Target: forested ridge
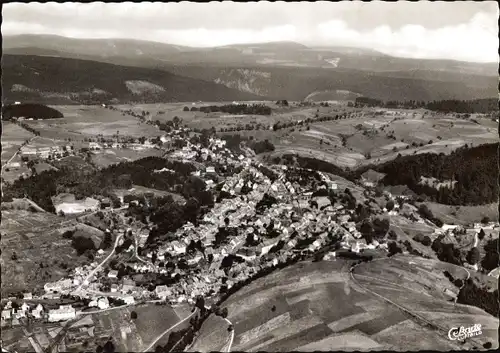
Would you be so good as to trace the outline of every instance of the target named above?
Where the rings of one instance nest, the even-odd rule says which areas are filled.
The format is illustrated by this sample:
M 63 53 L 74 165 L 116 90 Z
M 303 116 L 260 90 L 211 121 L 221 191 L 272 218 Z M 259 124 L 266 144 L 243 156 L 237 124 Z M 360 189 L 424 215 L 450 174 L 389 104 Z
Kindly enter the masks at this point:
M 438 203 L 453 205 L 478 205 L 497 201 L 499 193 L 498 184 L 498 153 L 499 143 L 482 145 L 471 148 L 463 147 L 453 151 L 450 155 L 430 153 L 400 157 L 378 166 L 365 167 L 357 171 L 358 175 L 371 168 L 386 175 L 381 182 L 386 185 L 405 185 L 418 194 L 424 194 Z M 435 177 L 441 181 L 450 180 L 457 181 L 453 188 L 443 187 L 439 189 L 419 184 L 420 177 Z
M 354 104 L 359 107 L 367 106 L 374 107 L 397 108 L 415 109 L 422 108 L 434 111 L 449 113 L 451 112 L 458 113 L 488 113 L 500 110 L 499 109 L 499 102 L 498 98 L 491 98 L 468 100 L 436 100 L 427 102 L 414 100 L 398 101 L 384 101 L 367 97 L 357 97 Z

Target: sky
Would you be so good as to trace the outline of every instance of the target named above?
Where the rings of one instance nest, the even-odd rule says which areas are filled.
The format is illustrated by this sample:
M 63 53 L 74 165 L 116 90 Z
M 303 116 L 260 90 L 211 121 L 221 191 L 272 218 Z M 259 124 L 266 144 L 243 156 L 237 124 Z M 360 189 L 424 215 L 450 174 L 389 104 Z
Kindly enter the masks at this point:
M 348 46 L 374 49 L 390 55 L 417 58 L 440 58 L 479 62 L 498 62 L 498 6 L 496 1 L 414 2 L 349 1 L 337 2 L 272 2 L 235 3 L 225 1 L 205 3 L 184 2 L 176 3 L 129 2 L 117 3 L 9 3 L 3 5 L 3 20 L 1 28 L 3 35 L 20 34 L 52 34 L 78 38 L 126 38 L 147 40 L 187 46 L 206 47 L 243 43 L 254 43 L 278 41 L 294 41 L 310 46 Z

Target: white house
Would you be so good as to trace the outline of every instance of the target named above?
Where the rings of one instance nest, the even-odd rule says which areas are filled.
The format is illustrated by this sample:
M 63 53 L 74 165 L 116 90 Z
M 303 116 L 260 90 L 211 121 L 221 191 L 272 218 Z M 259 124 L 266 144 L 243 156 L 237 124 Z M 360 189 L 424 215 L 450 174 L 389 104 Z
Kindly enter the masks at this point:
M 73 319 L 76 317 L 76 310 L 70 305 L 60 305 L 59 309 L 50 310 L 48 314 L 49 314 L 49 319 L 48 317 L 49 322 L 53 322 L 64 321 L 68 320 Z
M 108 277 L 111 278 L 117 278 L 118 272 L 117 270 L 111 270 L 110 272 L 109 270 Z
M 173 252 L 175 252 L 177 254 L 182 254 L 186 252 L 186 245 L 181 243 L 177 241 L 173 241 L 175 242 L 172 242 L 172 246 Z
M 97 305 L 99 309 L 106 309 L 110 307 L 109 302 L 107 298 L 108 297 L 101 297 L 103 298 L 99 298 L 97 302 Z
M 10 320 L 12 317 L 12 309 L 6 309 L 1 312 L 1 319 L 4 320 Z
M 37 319 L 41 319 L 44 311 L 43 306 L 40 304 L 38 304 L 35 309 L 33 309 L 31 313 L 34 318 Z
M 172 294 L 171 290 L 165 285 L 161 285 L 163 286 L 157 286 L 155 289 L 156 294 L 159 298 L 164 299 Z
M 122 297 L 123 301 L 128 305 L 136 303 L 135 302 L 135 300 L 133 296 L 124 296 L 126 297 Z
M 456 229 L 456 228 L 460 227 L 459 225 L 455 225 L 443 224 L 444 225 L 440 228 L 445 231 L 452 230 Z

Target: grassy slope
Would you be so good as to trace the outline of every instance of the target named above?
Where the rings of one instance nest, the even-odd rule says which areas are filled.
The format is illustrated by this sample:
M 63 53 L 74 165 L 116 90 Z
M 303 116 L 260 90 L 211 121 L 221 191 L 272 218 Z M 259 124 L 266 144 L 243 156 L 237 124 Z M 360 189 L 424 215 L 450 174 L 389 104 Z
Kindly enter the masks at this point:
M 341 260 L 333 262 L 301 263 L 257 280 L 233 295 L 223 304 L 229 311 L 228 319 L 234 324 L 235 336 L 232 350 L 290 350 L 310 346 L 317 350 L 354 348 L 359 349 L 367 348 L 392 349 L 421 349 L 423 340 L 429 349 L 451 349 L 453 343 L 441 337 L 441 334 L 416 323 L 394 306 L 387 303 L 359 287 L 351 280 L 345 263 Z M 442 274 L 443 269 L 430 260 L 430 268 L 421 267 L 414 269 L 409 268 L 408 260 L 384 260 L 377 266 L 370 263 L 360 266 L 359 275 L 367 274 L 373 278 L 377 271 L 396 273 L 386 278 L 393 284 L 374 279 L 363 282 L 363 286 L 382 293 L 394 301 L 398 301 L 398 294 L 405 295 L 398 305 L 407 305 L 414 311 L 433 311 L 427 319 L 439 322 L 450 319 L 448 312 L 457 313 L 452 323 L 468 322 L 480 315 L 484 326 L 498 325 L 497 321 L 479 309 L 461 306 L 455 309 L 445 301 L 441 288 L 447 281 Z M 399 274 L 409 278 L 416 278 L 417 282 L 412 283 L 416 292 L 408 291 L 409 284 L 399 279 Z M 496 342 L 495 333 L 487 330 L 480 339 Z M 210 330 L 222 330 L 222 327 L 214 327 Z M 436 297 L 428 297 L 426 293 L 431 293 Z M 423 284 L 417 281 L 422 278 Z

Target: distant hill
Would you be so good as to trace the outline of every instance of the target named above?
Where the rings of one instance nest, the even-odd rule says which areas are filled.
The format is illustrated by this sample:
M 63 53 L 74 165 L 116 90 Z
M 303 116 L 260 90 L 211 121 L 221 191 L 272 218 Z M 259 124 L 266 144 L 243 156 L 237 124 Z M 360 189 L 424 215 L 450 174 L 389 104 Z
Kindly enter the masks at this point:
M 12 55 L 4 54 L 2 62 L 3 66 L 2 85 L 4 103 L 15 101 L 27 101 L 50 104 L 92 103 L 109 102 L 117 103 L 122 102 L 139 102 L 150 103 L 157 102 L 200 101 L 262 100 L 261 96 L 232 89 L 220 84 L 181 76 L 164 71 L 145 68 L 119 66 L 86 60 L 82 60 L 45 56 L 19 55 Z
M 192 65 L 237 67 L 245 65 L 263 67 L 310 67 L 330 69 L 350 69 L 376 72 L 424 70 L 434 72 L 449 72 L 457 74 L 474 74 L 498 77 L 498 65 L 494 63 L 474 63 L 449 60 L 430 60 L 393 57 L 370 49 L 338 46 L 312 48 L 296 42 L 280 42 L 245 44 L 236 44 L 211 48 L 196 48 L 148 41 L 125 39 L 79 39 L 50 35 L 16 35 L 14 36 L 4 36 L 2 46 L 4 53 L 20 54 L 24 48 L 29 55 L 46 55 L 47 50 L 58 52 L 57 56 L 87 59 L 125 65 L 152 66 L 188 64 Z M 35 47 L 41 52 L 36 52 Z M 434 77 L 433 73 L 429 76 Z
M 427 101 L 451 99 L 474 99 L 495 97 L 498 93 L 498 78 L 471 74 L 462 74 L 450 73 L 449 76 L 453 76 L 453 80 L 431 80 L 417 77 L 393 77 L 378 73 L 347 69 L 328 70 L 319 68 L 276 67 L 270 68 L 242 66 L 235 68 L 222 68 L 184 65 L 172 66 L 165 65 L 163 68 L 179 75 L 220 83 L 232 88 L 251 93 L 268 96 L 274 99 L 302 100 L 314 93 L 326 91 L 349 91 L 361 95 L 386 101 L 391 100 L 412 100 Z
M 303 100 L 320 92 L 330 92 L 324 96 L 335 101 L 338 91 L 349 91 L 356 95 L 366 96 L 382 100 L 413 100 L 426 101 L 455 99 L 462 100 L 495 97 L 498 93 L 498 65 L 494 63 L 474 63 L 449 60 L 430 60 L 393 57 L 370 49 L 343 47 L 331 47 L 311 48 L 296 42 L 280 42 L 249 44 L 238 44 L 212 48 L 197 48 L 145 41 L 124 39 L 79 39 L 42 35 L 21 35 L 17 36 L 5 36 L 2 45 L 4 54 L 50 56 L 62 58 L 83 59 L 118 65 L 167 71 L 177 75 L 213 82 L 238 91 L 272 99 Z M 62 99 L 51 96 L 43 99 Z

